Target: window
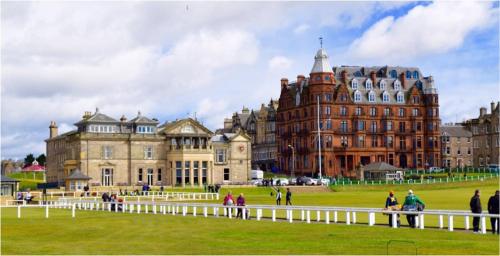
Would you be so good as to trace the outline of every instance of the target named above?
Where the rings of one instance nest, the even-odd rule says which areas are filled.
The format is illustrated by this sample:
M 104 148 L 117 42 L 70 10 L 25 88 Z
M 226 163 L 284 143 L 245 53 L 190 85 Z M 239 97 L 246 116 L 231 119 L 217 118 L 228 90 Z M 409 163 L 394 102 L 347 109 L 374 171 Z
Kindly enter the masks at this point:
M 385 80 L 381 80 L 379 86 L 381 91 L 382 90 L 386 90 L 386 86 L 387 84 Z
M 111 168 L 103 168 L 101 171 L 101 182 L 102 186 L 112 186 L 113 184 L 113 169 Z
M 404 108 L 399 108 L 398 114 L 400 117 L 404 117 L 405 116 L 405 112 Z
M 140 168 L 138 170 L 138 181 L 141 182 L 143 181 L 143 170 L 144 169 Z
M 332 147 L 332 136 L 327 136 L 326 139 L 326 146 L 328 147 Z
M 383 102 L 387 103 L 388 101 L 389 103 L 389 94 L 386 92 L 384 92 L 383 95 Z
M 345 121 L 341 121 L 341 128 L 340 126 L 341 132 L 347 132 L 348 130 L 347 121 L 343 120 Z
M 373 132 L 377 132 L 377 121 L 373 121 L 371 122 L 370 131 Z
M 419 75 L 418 71 L 414 71 L 413 74 L 413 79 L 419 79 Z
M 194 161 L 193 164 L 193 174 L 194 184 L 200 184 L 198 183 L 199 171 L 199 163 L 198 161 Z
M 202 183 L 205 184 L 207 183 L 207 175 L 208 163 L 207 161 L 203 161 L 202 164 Z
M 417 104 L 420 103 L 420 98 L 417 96 L 413 96 L 412 98 L 413 104 Z
M 415 116 L 419 116 L 419 109 L 418 108 L 414 108 L 413 110 L 412 108 L 412 115 Z
M 361 102 L 361 92 L 359 91 L 355 91 L 354 96 L 354 101 L 357 102 Z
M 103 146 L 103 159 L 111 159 L 112 157 L 112 151 L 113 151 L 111 146 Z
M 147 171 L 147 181 L 148 185 L 153 185 L 153 181 L 154 171 L 152 168 L 148 168 Z
M 391 70 L 390 73 L 390 77 L 393 78 L 397 78 L 397 71 L 395 70 Z
M 230 169 L 228 168 L 224 168 L 224 174 L 223 172 L 224 177 L 224 181 L 229 181 L 230 179 Z
M 162 181 L 162 169 L 160 168 L 159 167 L 157 175 L 157 179 L 158 181 Z
M 394 85 L 394 90 L 399 90 L 397 91 L 401 90 L 401 84 L 399 80 L 395 80 Z
M 340 109 L 340 115 L 342 116 L 346 116 L 347 114 L 347 108 L 344 106 L 343 105 Z
M 407 70 L 409 71 L 406 71 L 406 77 L 407 79 L 411 79 L 412 78 L 412 74 L 411 71 Z
M 365 136 L 361 135 L 359 135 L 358 138 L 357 146 L 360 147 L 364 147 L 365 145 Z
M 153 157 L 153 147 L 151 146 L 147 146 L 145 147 L 144 148 L 144 159 L 152 159 Z
M 405 122 L 399 122 L 399 131 L 401 132 L 405 132 L 406 124 Z
M 391 136 L 386 136 L 385 139 L 385 146 L 391 148 L 393 147 L 393 137 Z
M 180 161 L 176 161 L 176 184 L 182 184 L 182 162 Z
M 372 135 L 371 140 L 371 146 L 374 147 L 378 147 L 378 136 L 376 135 Z
M 404 103 L 404 93 L 402 92 L 398 92 L 397 95 L 397 102 L 400 103 Z
M 219 163 L 224 163 L 226 160 L 226 150 L 224 149 L 216 149 L 216 162 Z
M 371 80 L 372 79 L 367 79 L 365 85 L 366 90 L 371 90 L 373 86 L 373 84 Z
M 137 126 L 137 133 L 153 133 L 154 130 L 152 126 L 147 126 L 139 125 L 141 126 Z
M 393 127 L 392 121 L 386 121 L 385 125 L 386 131 L 392 131 Z
M 348 137 L 346 136 L 341 136 L 341 146 L 344 147 L 348 147 Z
M 356 107 L 355 111 L 355 115 L 358 116 L 362 114 L 362 108 L 360 107 Z
M 331 130 L 332 128 L 332 120 L 330 119 L 328 119 L 326 125 L 326 129 Z
M 357 124 L 357 130 L 360 131 L 364 131 L 365 129 L 365 121 L 358 121 Z
M 374 91 L 370 91 L 368 95 L 368 98 L 369 102 L 375 102 L 375 93 Z
M 332 100 L 332 94 L 326 94 L 325 97 L 326 95 L 326 100 L 327 102 L 331 102 Z
M 372 107 L 371 109 L 370 107 L 370 116 L 376 116 L 376 108 Z
M 325 106 L 325 111 L 326 113 L 325 114 L 329 116 L 331 115 L 331 108 L 332 107 L 328 106 L 326 108 Z
M 390 108 L 385 108 L 384 111 L 384 116 L 389 116 L 390 114 Z
M 184 164 L 184 183 L 186 184 L 190 184 L 190 165 L 191 167 L 190 163 L 192 162 L 188 161 L 185 161 Z
M 355 79 L 354 78 L 351 82 L 351 87 L 353 90 L 357 90 L 358 88 L 358 81 Z

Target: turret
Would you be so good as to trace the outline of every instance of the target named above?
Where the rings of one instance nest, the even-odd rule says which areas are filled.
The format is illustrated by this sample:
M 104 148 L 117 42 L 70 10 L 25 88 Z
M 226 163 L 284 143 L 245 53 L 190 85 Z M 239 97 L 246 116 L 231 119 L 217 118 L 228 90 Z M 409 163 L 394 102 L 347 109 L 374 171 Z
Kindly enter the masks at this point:
M 282 78 L 281 81 L 281 89 L 283 89 L 287 87 L 288 85 L 288 79 L 286 78 Z
M 51 121 L 49 126 L 50 136 L 49 138 L 53 138 L 57 136 L 58 136 L 58 127 L 55 121 Z

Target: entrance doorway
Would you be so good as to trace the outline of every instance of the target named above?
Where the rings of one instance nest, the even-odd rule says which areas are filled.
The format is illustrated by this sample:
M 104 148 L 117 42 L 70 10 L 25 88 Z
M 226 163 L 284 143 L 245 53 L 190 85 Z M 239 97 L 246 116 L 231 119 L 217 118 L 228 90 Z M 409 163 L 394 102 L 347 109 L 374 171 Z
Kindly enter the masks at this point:
M 154 177 L 153 169 L 149 168 L 148 170 L 147 168 L 147 177 L 148 185 L 151 185 L 149 186 L 153 185 L 153 175 Z
M 400 168 L 407 168 L 407 158 L 406 154 L 400 154 L 399 158 Z

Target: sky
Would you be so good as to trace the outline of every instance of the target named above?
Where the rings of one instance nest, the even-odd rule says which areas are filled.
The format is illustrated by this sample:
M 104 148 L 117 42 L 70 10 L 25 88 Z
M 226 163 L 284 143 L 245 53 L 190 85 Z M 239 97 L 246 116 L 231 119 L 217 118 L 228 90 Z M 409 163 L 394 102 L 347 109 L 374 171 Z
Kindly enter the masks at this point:
M 390 65 L 418 67 L 425 76 L 433 75 L 440 97 L 440 112 L 442 123 L 457 122 L 478 116 L 480 106 L 490 107 L 490 102 L 500 100 L 499 77 L 499 26 L 498 3 L 484 1 L 408 2 L 130 2 L 9 2 L 1 1 L 1 158 L 23 158 L 27 153 L 44 154 L 51 119 L 57 122 L 60 133 L 72 130 L 85 111 L 99 111 L 118 119 L 123 115 L 132 120 L 139 110 L 145 116 L 158 118 L 161 122 L 195 116 L 211 130 L 222 127 L 224 118 L 245 107 L 254 108 L 279 97 L 281 77 L 294 80 L 298 74 L 308 75 L 312 67 L 315 53 L 320 46 L 318 37 L 323 37 L 323 48 L 327 51 L 331 65 Z

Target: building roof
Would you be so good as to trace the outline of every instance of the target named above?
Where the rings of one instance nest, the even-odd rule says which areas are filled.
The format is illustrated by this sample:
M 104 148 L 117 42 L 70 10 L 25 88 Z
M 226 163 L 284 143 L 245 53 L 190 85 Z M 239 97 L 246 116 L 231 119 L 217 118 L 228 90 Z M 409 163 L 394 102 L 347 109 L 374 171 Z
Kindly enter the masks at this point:
M 113 118 L 99 112 L 99 109 L 96 109 L 96 112 L 92 115 L 86 118 L 85 116 L 83 119 L 76 123 L 74 124 L 76 125 L 88 123 L 119 123 L 119 121 Z
M 472 133 L 463 126 L 458 125 L 448 126 L 450 125 L 440 126 L 441 134 L 444 135 L 445 135 L 453 137 L 471 137 L 472 135 Z
M 19 181 L 15 179 L 2 175 L 1 176 L 1 182 L 16 183 L 20 182 Z
M 371 163 L 365 166 L 363 166 L 363 170 L 366 171 L 396 171 L 401 170 L 401 169 L 389 164 L 385 162 L 373 162 L 375 163 Z
M 129 121 L 129 123 L 142 124 L 148 124 L 155 125 L 159 124 L 159 122 L 152 119 L 147 118 L 149 117 L 142 116 L 141 112 L 139 110 L 137 117 L 134 118 Z
M 80 169 L 76 169 L 71 173 L 72 174 L 65 179 L 67 180 L 90 180 L 91 178 L 82 173 Z
M 312 69 L 310 73 L 332 73 L 332 69 L 330 65 L 328 60 L 328 56 L 326 52 L 323 48 L 322 48 L 317 51 L 317 52 L 315 56 L 315 61 Z

